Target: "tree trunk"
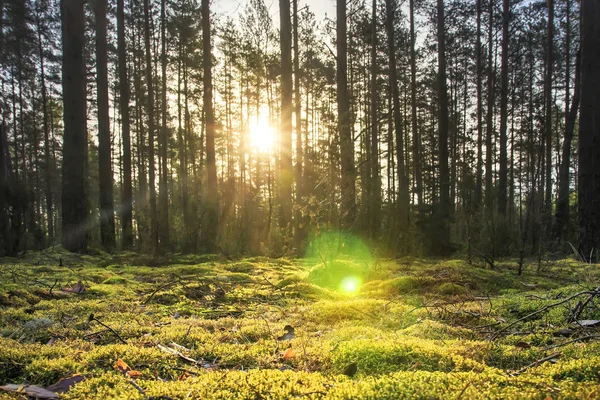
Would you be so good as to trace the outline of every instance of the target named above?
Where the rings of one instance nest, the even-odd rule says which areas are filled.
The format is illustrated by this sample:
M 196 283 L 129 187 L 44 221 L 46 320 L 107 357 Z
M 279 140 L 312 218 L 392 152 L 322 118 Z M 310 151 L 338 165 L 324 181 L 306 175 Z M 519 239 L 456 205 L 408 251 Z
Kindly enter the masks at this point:
M 161 0 L 161 55 L 162 89 L 161 93 L 162 97 L 161 106 L 161 133 L 159 139 L 159 150 L 161 162 L 161 172 L 159 180 L 159 198 L 160 220 L 160 245 L 163 250 L 169 247 L 170 236 L 169 233 L 168 199 L 168 178 L 167 149 L 168 139 L 167 116 L 167 82 L 166 69 L 167 65 L 166 46 L 166 0 Z
M 486 207 L 491 210 L 493 199 L 492 195 L 493 177 L 492 165 L 493 145 L 493 123 L 494 101 L 494 74 L 493 51 L 493 10 L 494 2 L 493 0 L 489 0 L 489 11 L 488 42 L 488 69 L 487 92 L 487 104 L 486 127 L 486 135 L 485 184 L 485 189 Z
M 386 0 L 386 23 L 389 67 L 393 114 L 397 162 L 398 188 L 398 213 L 400 228 L 404 229 L 408 221 L 409 198 L 408 181 L 405 168 L 404 149 L 404 141 L 402 129 L 402 119 L 400 109 L 400 102 L 398 84 L 396 60 L 396 51 L 394 29 L 394 18 L 397 5 L 396 0 Z M 421 152 L 417 149 L 419 154 Z
M 553 64 L 553 43 L 554 21 L 554 0 L 547 0 L 548 10 L 547 43 L 547 49 L 546 72 L 544 82 L 545 108 L 544 132 L 545 140 L 545 189 L 544 212 L 544 224 L 550 229 L 552 204 L 552 86 Z
M 347 31 L 346 0 L 337 0 L 337 14 L 336 18 L 337 32 L 337 60 L 336 64 L 337 80 L 337 91 L 338 123 L 340 142 L 341 170 L 341 224 L 343 228 L 348 230 L 352 229 L 355 221 L 356 207 L 355 169 L 354 160 L 354 142 L 351 131 L 350 122 L 350 109 L 347 78 Z
M 208 251 L 214 251 L 216 248 L 218 229 L 218 203 L 217 180 L 215 156 L 215 127 L 213 103 L 211 35 L 210 28 L 210 17 L 209 0 L 202 0 L 202 5 L 201 9 L 202 15 L 203 55 L 203 70 L 204 74 L 203 79 L 204 91 L 203 95 L 205 116 L 206 136 L 207 184 L 207 225 L 205 230 L 206 234 L 206 245 Z
M 148 131 L 148 144 L 149 194 L 150 208 L 151 230 L 151 243 L 153 252 L 157 251 L 159 246 L 158 239 L 158 228 L 156 198 L 155 176 L 154 135 L 155 128 L 154 119 L 154 102 L 153 79 L 150 34 L 150 19 L 149 0 L 144 0 L 144 31 L 145 51 L 147 95 Z
M 123 182 L 121 212 L 122 244 L 122 249 L 130 249 L 133 245 L 132 222 L 133 211 L 132 190 L 132 165 L 130 129 L 129 86 L 127 69 L 125 31 L 124 0 L 117 0 L 117 30 L 118 52 L 118 65 L 120 100 L 120 110 L 122 127 L 123 149 Z
M 63 47 L 62 58 L 62 71 L 64 131 L 63 149 L 62 194 L 62 243 L 64 248 L 71 251 L 78 252 L 85 251 L 87 246 L 88 216 L 88 205 L 86 189 L 87 144 L 86 111 L 86 95 L 84 49 L 85 40 L 84 29 L 85 21 L 83 0 L 61 0 L 62 40 Z
M 280 215 L 280 227 L 286 230 L 291 221 L 291 206 L 293 173 L 292 168 L 292 115 L 293 111 L 292 104 L 293 89 L 292 82 L 292 57 L 291 53 L 292 41 L 292 33 L 290 13 L 290 0 L 280 0 L 280 34 L 281 56 L 281 125 L 280 130 L 281 138 L 280 159 L 281 159 L 279 179 L 281 208 Z
M 40 60 L 40 73 L 41 89 L 42 105 L 43 121 L 44 143 L 44 158 L 46 166 L 45 171 L 46 186 L 45 190 L 48 238 L 49 245 L 53 243 L 55 233 L 53 213 L 54 206 L 53 201 L 53 189 L 50 147 L 48 112 L 47 85 L 46 85 L 44 48 L 42 40 L 42 28 L 40 12 L 38 9 L 37 19 L 38 41 L 38 49 Z
M 415 189 L 417 197 L 417 204 L 419 205 L 423 204 L 422 186 L 421 157 L 420 135 L 418 131 L 416 92 L 416 67 L 415 44 L 415 32 L 414 9 L 414 0 L 409 0 L 409 7 L 410 29 L 410 59 L 411 81 L 411 110 L 413 149 L 413 162 L 415 185 Z M 394 10 L 388 11 L 388 15 L 391 12 Z
M 581 88 L 580 87 L 580 54 L 579 51 L 576 58 L 574 92 L 566 123 L 564 138 L 562 146 L 562 156 L 559 171 L 559 188 L 555 218 L 554 235 L 556 239 L 563 239 L 567 236 L 569 221 L 570 173 L 569 173 L 571 161 L 571 146 L 579 105 Z
M 581 105 L 579 124 L 579 167 L 578 198 L 579 220 L 579 251 L 582 256 L 592 262 L 597 262 L 600 258 L 599 254 L 600 248 L 600 107 L 600 72 L 600 5 L 597 0 L 582 0 L 581 9 Z
M 295 216 L 295 235 L 297 249 L 301 246 L 302 241 L 304 237 L 304 231 L 301 208 L 302 204 L 302 198 L 304 195 L 305 183 L 303 179 L 303 156 L 302 139 L 301 102 L 300 79 L 299 56 L 298 18 L 298 0 L 292 0 L 293 10 L 293 45 L 294 58 L 293 62 L 294 74 L 294 103 L 295 123 L 296 145 L 296 166 L 295 170 L 296 190 L 296 202 L 297 210 Z
M 108 70 L 107 66 L 106 17 L 106 0 L 95 0 L 96 50 L 97 115 L 98 121 L 99 188 L 100 220 L 101 242 L 103 247 L 111 251 L 115 246 L 115 229 L 113 195 L 113 182 L 111 156 L 111 142 L 109 126 Z
M 508 68 L 509 16 L 510 11 L 509 6 L 509 0 L 503 0 L 502 23 L 502 43 L 501 70 L 500 129 L 500 149 L 499 174 L 498 210 L 501 216 L 506 217 L 507 199 L 507 175 L 508 171 L 507 148 L 507 130 L 508 108 Z
M 371 208 L 369 217 L 371 222 L 371 233 L 373 240 L 379 237 L 381 198 L 381 187 L 379 167 L 378 124 L 378 118 L 377 101 L 378 97 L 377 82 L 378 71 L 377 66 L 377 1 L 373 0 L 372 9 L 372 32 L 371 55 L 371 143 L 370 148 L 371 152 L 370 157 L 371 172 L 370 181 Z
M 477 159 L 476 176 L 475 199 L 476 208 L 481 205 L 482 197 L 483 175 L 483 122 L 482 115 L 483 117 L 482 80 L 483 73 L 482 62 L 481 26 L 482 2 L 484 0 L 477 0 L 476 4 L 477 12 L 476 45 L 476 79 L 477 101 Z
M 450 235 L 449 222 L 451 210 L 450 206 L 449 189 L 450 184 L 449 180 L 448 157 L 448 103 L 446 75 L 445 34 L 444 7 L 443 0 L 437 0 L 437 26 L 439 91 L 438 95 L 439 101 L 439 118 L 438 122 L 439 128 L 438 136 L 439 142 L 439 173 L 440 191 L 439 214 L 440 224 L 438 250 L 441 254 L 447 254 L 450 250 Z

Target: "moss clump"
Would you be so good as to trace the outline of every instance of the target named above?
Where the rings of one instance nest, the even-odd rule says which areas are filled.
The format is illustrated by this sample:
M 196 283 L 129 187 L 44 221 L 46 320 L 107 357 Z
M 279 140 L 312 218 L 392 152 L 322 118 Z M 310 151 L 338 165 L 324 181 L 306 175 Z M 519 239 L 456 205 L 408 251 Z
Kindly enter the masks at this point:
M 238 263 L 229 264 L 225 266 L 225 270 L 232 272 L 245 273 L 249 273 L 255 270 L 255 265 L 249 262 L 236 262 Z
M 418 279 L 412 276 L 401 276 L 390 281 L 389 286 L 394 294 L 401 294 L 413 292 L 420 290 L 421 285 Z
M 438 292 L 443 295 L 450 296 L 459 296 L 464 295 L 468 293 L 467 289 L 463 286 L 454 283 L 448 282 L 444 282 L 446 283 L 443 283 L 437 287 L 437 292 Z

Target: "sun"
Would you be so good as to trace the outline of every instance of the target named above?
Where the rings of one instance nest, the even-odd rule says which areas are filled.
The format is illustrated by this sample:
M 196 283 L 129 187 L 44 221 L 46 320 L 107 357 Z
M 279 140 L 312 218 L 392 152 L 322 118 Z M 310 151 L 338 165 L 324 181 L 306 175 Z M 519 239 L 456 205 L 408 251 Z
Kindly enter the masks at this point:
M 267 119 L 263 117 L 259 117 L 258 120 L 251 122 L 249 127 L 250 143 L 251 147 L 255 149 L 260 152 L 267 152 L 271 151 L 274 146 L 275 138 L 275 134 L 273 129 L 270 125 Z

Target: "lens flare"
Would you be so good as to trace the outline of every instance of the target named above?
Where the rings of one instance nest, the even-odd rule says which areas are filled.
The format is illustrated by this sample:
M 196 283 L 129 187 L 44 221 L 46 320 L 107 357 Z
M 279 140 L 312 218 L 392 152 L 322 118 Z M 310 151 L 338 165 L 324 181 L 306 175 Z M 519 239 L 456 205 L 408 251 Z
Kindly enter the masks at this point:
M 350 294 L 356 293 L 359 289 L 361 284 L 361 280 L 357 277 L 353 276 L 350 276 L 343 279 L 340 284 L 340 287 L 342 291 L 347 293 Z

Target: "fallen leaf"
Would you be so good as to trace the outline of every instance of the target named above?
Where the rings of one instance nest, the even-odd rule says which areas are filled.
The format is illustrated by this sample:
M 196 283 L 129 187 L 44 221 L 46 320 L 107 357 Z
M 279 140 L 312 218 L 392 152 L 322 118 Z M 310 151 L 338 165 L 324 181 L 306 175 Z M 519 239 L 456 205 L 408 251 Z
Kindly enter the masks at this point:
M 67 378 L 62 378 L 56 383 L 46 388 L 51 391 L 57 393 L 64 393 L 69 391 L 72 386 L 84 380 L 86 378 L 82 375 L 77 374 Z
M 129 371 L 131 371 L 131 369 L 123 360 L 119 358 L 115 363 L 114 365 L 114 369 L 120 372 L 125 373 Z
M 180 377 L 177 379 L 181 381 L 185 380 L 191 376 L 187 371 L 184 371 L 180 376 Z
M 294 353 L 293 352 L 292 348 L 288 348 L 290 349 L 287 349 L 282 358 L 285 360 L 287 360 L 295 357 Z
M 33 385 L 26 385 L 9 384 L 2 386 L 0 386 L 0 390 L 7 391 L 5 392 L 23 393 L 30 397 L 41 400 L 50 400 L 59 399 L 59 396 L 55 393 L 51 391 L 41 387 Z
M 142 375 L 143 374 L 139 371 L 135 370 L 131 370 L 126 372 L 126 374 L 131 378 L 136 379 L 141 377 Z

